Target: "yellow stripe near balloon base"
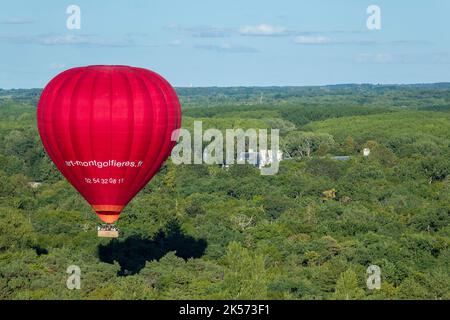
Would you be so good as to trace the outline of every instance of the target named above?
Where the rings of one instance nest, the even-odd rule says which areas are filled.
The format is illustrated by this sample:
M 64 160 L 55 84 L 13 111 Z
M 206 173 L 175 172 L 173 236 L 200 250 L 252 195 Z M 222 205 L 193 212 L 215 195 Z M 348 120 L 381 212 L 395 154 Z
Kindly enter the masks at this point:
M 92 205 L 92 208 L 97 212 L 112 212 L 119 213 L 123 210 L 124 206 L 122 205 Z
M 98 216 L 102 221 L 106 223 L 111 224 L 117 221 L 122 210 L 123 210 L 124 206 L 122 205 L 92 205 L 92 207 Z

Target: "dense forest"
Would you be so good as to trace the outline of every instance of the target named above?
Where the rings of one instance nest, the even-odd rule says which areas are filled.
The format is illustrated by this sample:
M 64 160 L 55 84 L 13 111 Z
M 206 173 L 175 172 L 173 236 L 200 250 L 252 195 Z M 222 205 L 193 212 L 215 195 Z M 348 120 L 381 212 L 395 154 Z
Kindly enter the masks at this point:
M 216 165 L 174 165 L 169 159 L 154 178 L 127 206 L 117 224 L 121 231 L 120 239 L 97 238 L 96 230 L 99 220 L 87 203 L 59 173 L 44 152 L 36 127 L 35 110 L 41 90 L 0 90 L 0 299 L 450 299 L 450 83 L 430 85 L 347 85 L 316 87 L 218 88 L 177 88 L 183 110 L 183 127 L 191 130 L 194 120 L 203 120 L 203 128 L 279 128 L 283 153 L 291 157 L 281 162 L 278 174 L 265 177 L 252 165 L 232 165 L 226 170 Z M 67 269 L 72 264 L 81 268 L 81 290 L 70 290 L 66 287 Z M 366 284 L 370 264 L 381 268 L 381 290 L 369 290 Z M 367 158 L 361 154 L 364 148 L 372 150 Z M 349 156 L 344 162 L 335 156 Z

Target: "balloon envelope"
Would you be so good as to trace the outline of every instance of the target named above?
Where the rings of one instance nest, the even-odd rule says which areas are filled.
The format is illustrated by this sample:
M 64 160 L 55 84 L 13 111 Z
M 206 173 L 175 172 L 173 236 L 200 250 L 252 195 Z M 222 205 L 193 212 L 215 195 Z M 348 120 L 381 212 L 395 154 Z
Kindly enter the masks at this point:
M 171 140 L 172 133 L 180 127 L 181 113 L 179 101 L 174 90 L 168 82 L 158 74 L 146 69 L 124 66 L 90 66 L 70 69 L 61 73 L 51 80 L 44 90 L 39 101 L 37 111 L 38 128 L 45 150 L 60 171 L 88 202 L 104 222 L 111 223 L 117 220 L 121 211 L 132 198 L 147 184 L 170 154 L 175 142 Z

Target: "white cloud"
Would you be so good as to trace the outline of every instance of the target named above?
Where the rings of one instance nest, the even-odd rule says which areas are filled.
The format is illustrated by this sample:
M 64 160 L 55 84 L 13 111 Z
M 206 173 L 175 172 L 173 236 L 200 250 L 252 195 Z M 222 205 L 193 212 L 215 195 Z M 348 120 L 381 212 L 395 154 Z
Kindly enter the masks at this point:
M 124 35 L 128 37 L 144 38 L 149 37 L 149 33 L 145 32 L 129 32 Z
M 389 53 L 364 53 L 366 54 L 361 54 L 356 57 L 356 62 L 361 63 L 369 63 L 382 64 L 386 64 L 396 62 L 398 62 L 403 59 L 398 59 L 401 57 L 396 57 L 393 55 Z
M 58 45 L 79 44 L 86 44 L 91 43 L 94 41 L 93 37 L 88 35 L 89 36 L 73 35 L 69 34 L 67 35 L 53 35 L 41 37 L 37 39 L 40 44 L 47 45 Z
M 225 44 L 217 45 L 196 45 L 195 48 L 205 50 L 214 51 L 222 53 L 254 53 L 258 52 L 258 50 L 252 47 L 246 46 L 234 45 L 227 43 L 223 43 Z
M 307 45 L 316 44 L 327 44 L 331 42 L 330 38 L 323 36 L 298 36 L 294 38 L 294 42 L 298 44 L 309 44 Z
M 81 35 L 68 34 L 64 35 L 53 35 L 41 37 L 38 41 L 40 44 L 47 45 L 87 45 L 110 46 L 121 46 L 125 44 L 131 44 L 131 41 L 116 41 L 100 37 L 93 35 L 85 34 L 87 35 Z
M 168 29 L 187 34 L 193 37 L 204 38 L 222 38 L 230 36 L 232 32 L 230 29 L 221 27 L 204 25 L 186 27 L 180 26 L 176 24 L 171 24 L 167 26 Z
M 67 68 L 67 64 L 58 62 L 52 62 L 50 65 L 50 69 L 53 70 L 58 70 L 65 69 Z
M 34 21 L 30 19 L 22 18 L 9 18 L 7 19 L 2 19 L 0 20 L 0 24 L 9 25 L 30 24 L 34 23 Z
M 45 35 L 23 36 L 0 36 L 0 42 L 6 42 L 18 44 L 34 44 L 48 46 L 66 45 L 75 46 L 96 46 L 119 47 L 144 46 L 155 46 L 155 45 L 137 42 L 133 37 L 129 35 L 115 39 L 111 38 L 107 38 L 92 34 L 81 34 L 77 35 L 73 34 L 43 34 Z
M 182 41 L 177 39 L 172 41 L 168 44 L 171 46 L 180 46 L 182 43 Z
M 294 38 L 294 43 L 302 45 L 335 45 L 358 46 L 370 46 L 381 45 L 400 46 L 418 44 L 427 44 L 427 42 L 421 41 L 396 40 L 394 41 L 381 41 L 362 39 L 332 39 L 326 36 L 320 35 L 300 35 Z M 383 59 L 380 56 L 379 59 Z
M 239 29 L 239 33 L 242 35 L 259 36 L 270 36 L 285 35 L 287 31 L 286 32 L 286 28 L 283 27 L 266 24 L 258 24 L 260 25 L 252 26 L 244 26 Z
M 431 56 L 431 60 L 433 63 L 442 64 L 450 64 L 450 52 L 442 52 L 438 53 L 433 53 Z

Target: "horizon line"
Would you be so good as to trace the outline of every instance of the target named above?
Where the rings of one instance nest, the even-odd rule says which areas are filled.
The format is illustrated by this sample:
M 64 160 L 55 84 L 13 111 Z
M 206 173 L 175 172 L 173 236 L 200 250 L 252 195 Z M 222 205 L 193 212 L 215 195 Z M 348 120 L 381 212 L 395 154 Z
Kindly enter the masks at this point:
M 368 82 L 354 83 L 345 83 L 306 85 L 228 85 L 224 86 L 218 85 L 192 86 L 172 86 L 175 88 L 186 89 L 209 88 L 217 88 L 221 89 L 232 88 L 308 88 L 315 87 L 319 88 L 322 87 L 345 86 L 361 86 L 365 85 L 374 86 L 413 86 L 436 85 L 450 85 L 450 81 L 442 81 L 440 82 L 427 82 L 405 83 L 372 83 Z M 13 90 L 43 90 L 45 87 L 33 87 L 23 88 L 25 87 L 17 88 L 12 87 L 10 88 L 0 88 L 0 90 L 10 91 Z

